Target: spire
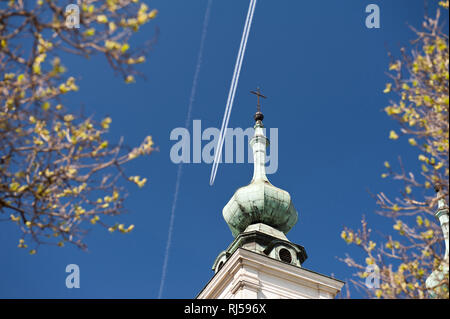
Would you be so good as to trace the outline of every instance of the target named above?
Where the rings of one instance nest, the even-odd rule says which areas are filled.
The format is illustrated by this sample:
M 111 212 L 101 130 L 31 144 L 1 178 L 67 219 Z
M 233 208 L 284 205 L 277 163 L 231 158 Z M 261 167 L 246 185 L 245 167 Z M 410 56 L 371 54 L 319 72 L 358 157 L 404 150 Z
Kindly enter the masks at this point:
M 429 292 L 430 298 L 436 298 L 439 294 L 439 289 L 448 289 L 448 287 L 440 287 L 442 282 L 445 277 L 449 272 L 449 208 L 446 202 L 445 197 L 444 190 L 442 185 L 436 185 L 435 188 L 437 195 L 438 206 L 436 211 L 435 216 L 439 221 L 441 226 L 445 243 L 445 252 L 444 257 L 441 263 L 437 269 L 433 271 L 426 281 L 426 286 Z
M 292 202 L 290 194 L 286 191 L 276 187 L 269 182 L 265 172 L 266 149 L 269 144 L 269 140 L 264 134 L 263 115 L 261 111 L 261 98 L 267 99 L 258 88 L 250 93 L 257 95 L 257 111 L 254 117 L 255 123 L 255 132 L 249 143 L 253 150 L 254 166 L 253 178 L 249 184 L 236 190 L 233 196 L 224 207 L 222 213 L 227 224 L 235 238 L 231 245 L 216 258 L 213 269 L 217 272 L 230 256 L 239 248 L 243 248 L 264 256 L 272 258 L 300 267 L 307 257 L 304 247 L 293 243 L 288 240 L 286 235 L 298 221 L 298 214 Z
M 255 121 L 255 132 L 250 144 L 253 150 L 254 164 L 254 168 L 253 177 L 249 185 L 239 188 L 224 208 L 223 213 L 224 218 L 230 228 L 234 237 L 236 237 L 241 234 L 251 225 L 261 223 L 273 228 L 281 233 L 286 234 L 296 223 L 298 218 L 298 214 L 292 203 L 290 193 L 274 186 L 268 180 L 265 169 L 266 151 L 269 141 L 264 134 L 262 121 L 264 117 L 261 111 L 261 98 L 266 98 L 259 89 L 250 92 L 257 96 L 257 111 L 254 117 Z
M 255 133 L 253 137 L 250 141 L 250 144 L 253 150 L 254 168 L 254 172 L 252 182 L 258 180 L 262 180 L 269 183 L 265 170 L 266 154 L 266 149 L 270 142 L 266 137 L 263 130 L 264 126 L 262 122 L 264 116 L 261 110 L 260 97 L 266 99 L 267 97 L 261 94 L 259 86 L 256 91 L 249 91 L 257 96 L 257 111 L 254 117 L 256 123 L 254 127 Z
M 442 185 L 436 185 L 435 190 L 437 194 L 438 206 L 435 216 L 439 221 L 441 226 L 445 242 L 446 251 L 445 252 L 444 260 L 447 260 L 448 264 L 449 250 L 449 208 L 446 202 L 445 197 L 444 190 Z
M 216 257 L 212 269 L 216 274 L 197 297 L 199 299 L 222 299 L 287 298 L 334 298 L 343 286 L 344 282 L 305 269 L 301 266 L 308 257 L 304 247 L 289 240 L 286 235 L 298 221 L 298 214 L 288 192 L 273 185 L 268 181 L 265 169 L 266 151 L 269 141 L 264 134 L 263 115 L 261 111 L 261 98 L 266 99 L 258 87 L 252 94 L 257 95 L 257 110 L 254 116 L 254 136 L 250 139 L 250 144 L 253 150 L 254 164 L 253 178 L 249 184 L 237 189 L 222 211 L 223 216 L 234 238 L 230 245 Z

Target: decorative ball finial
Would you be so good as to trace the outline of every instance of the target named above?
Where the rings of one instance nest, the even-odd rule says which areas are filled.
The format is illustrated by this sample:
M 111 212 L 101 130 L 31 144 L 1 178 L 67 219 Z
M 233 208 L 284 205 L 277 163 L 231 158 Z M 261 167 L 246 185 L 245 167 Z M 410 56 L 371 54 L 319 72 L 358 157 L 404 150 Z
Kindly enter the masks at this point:
M 436 193 L 440 193 L 438 192 L 442 191 L 443 187 L 443 185 L 439 183 L 438 183 L 434 185 L 434 189 Z
M 259 112 L 257 112 L 254 116 L 254 118 L 255 122 L 259 121 L 263 121 L 264 117 L 263 113 Z

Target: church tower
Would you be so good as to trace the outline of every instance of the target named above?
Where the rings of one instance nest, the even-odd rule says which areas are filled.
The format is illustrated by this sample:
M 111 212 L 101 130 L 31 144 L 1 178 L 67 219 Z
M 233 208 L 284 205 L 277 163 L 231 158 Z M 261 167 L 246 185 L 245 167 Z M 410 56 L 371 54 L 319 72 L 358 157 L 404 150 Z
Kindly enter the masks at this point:
M 289 241 L 286 235 L 298 221 L 298 214 L 292 202 L 290 194 L 286 191 L 276 187 L 269 182 L 265 170 L 266 148 L 269 144 L 269 140 L 264 136 L 263 115 L 260 108 L 260 98 L 265 98 L 259 90 L 251 92 L 258 96 L 258 107 L 255 116 L 255 132 L 250 144 L 253 150 L 254 166 L 253 177 L 249 185 L 239 188 L 223 209 L 223 216 L 235 238 L 228 248 L 217 256 L 212 268 L 215 274 L 196 298 L 201 299 L 327 299 L 334 298 L 343 286 L 344 282 L 301 267 L 307 256 L 304 247 Z
M 444 239 L 445 243 L 445 253 L 443 259 L 441 263 L 431 274 L 426 281 L 426 286 L 429 292 L 430 298 L 436 298 L 444 293 L 448 290 L 448 286 L 444 284 L 445 278 L 449 273 L 449 208 L 445 200 L 444 191 L 442 185 L 436 185 L 435 189 L 437 193 L 438 205 L 437 210 L 435 214 L 436 219 L 439 220 L 443 234 Z

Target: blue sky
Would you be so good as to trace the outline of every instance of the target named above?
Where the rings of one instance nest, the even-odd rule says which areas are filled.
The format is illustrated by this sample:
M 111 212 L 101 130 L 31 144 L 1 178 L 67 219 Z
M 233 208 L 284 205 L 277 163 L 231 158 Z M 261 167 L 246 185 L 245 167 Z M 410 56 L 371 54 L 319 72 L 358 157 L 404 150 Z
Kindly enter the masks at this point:
M 366 190 L 396 195 L 401 186 L 380 178 L 385 160 L 395 162 L 399 154 L 413 170 L 417 154 L 404 139 L 389 141 L 388 132 L 397 126 L 383 111 L 390 98 L 382 93 L 387 79 L 388 49 L 398 54 L 398 48 L 415 37 L 408 25 L 420 27 L 424 14 L 423 0 L 367 1 L 329 1 L 259 0 L 229 126 L 251 127 L 256 99 L 247 92 L 259 85 L 269 98 L 263 105 L 266 128 L 277 127 L 279 132 L 279 167 L 276 174 L 268 176 L 273 185 L 289 191 L 299 214 L 299 222 L 287 236 L 290 240 L 305 247 L 309 257 L 303 267 L 344 280 L 351 278 L 353 272 L 337 259 L 347 253 L 358 254 L 339 237 L 344 226 L 357 227 L 362 215 L 366 215 L 373 228 L 392 230 L 390 224 L 373 213 L 377 206 Z M 160 149 L 149 157 L 137 159 L 126 166 L 128 174 L 146 176 L 150 182 L 142 190 L 130 184 L 127 205 L 129 213 L 116 219 L 125 223 L 137 225 L 131 234 L 113 234 L 95 227 L 86 239 L 90 251 L 84 252 L 72 247 L 58 248 L 42 246 L 34 257 L 16 247 L 20 233 L 10 223 L 0 223 L 0 298 L 157 298 L 178 166 L 170 161 L 169 152 L 174 143 L 168 139 L 173 128 L 184 126 L 197 58 L 207 0 L 153 0 L 147 2 L 160 12 L 158 18 L 138 32 L 133 41 L 138 44 L 153 38 L 157 26 L 161 32 L 147 61 L 140 69 L 148 79 L 128 86 L 107 67 L 107 62 L 100 55 L 91 59 L 67 58 L 63 61 L 70 72 L 77 77 L 80 91 L 70 96 L 69 102 L 75 113 L 83 108 L 86 113 L 94 113 L 99 118 L 112 116 L 111 139 L 116 141 L 123 135 L 128 145 L 137 145 L 149 134 Z M 174 227 L 164 298 L 194 298 L 213 275 L 211 267 L 215 257 L 231 243 L 233 237 L 222 217 L 222 209 L 237 188 L 248 183 L 252 175 L 252 164 L 221 164 L 213 187 L 209 186 L 210 164 L 184 164 Z M 220 127 L 249 1 L 214 0 L 192 118 L 201 120 L 203 128 Z M 365 7 L 371 3 L 379 4 L 381 12 L 381 29 L 365 28 Z M 65 288 L 65 266 L 72 263 L 80 265 L 81 289 Z

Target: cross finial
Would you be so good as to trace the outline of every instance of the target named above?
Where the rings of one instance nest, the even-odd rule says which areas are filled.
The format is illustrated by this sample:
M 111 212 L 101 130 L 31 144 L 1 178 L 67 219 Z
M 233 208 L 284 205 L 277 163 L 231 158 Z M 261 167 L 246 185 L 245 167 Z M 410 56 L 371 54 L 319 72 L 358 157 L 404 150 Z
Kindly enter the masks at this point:
M 257 97 L 257 112 L 259 112 L 260 114 L 261 110 L 260 97 L 264 98 L 264 99 L 268 98 L 262 94 L 259 87 L 256 87 L 258 88 L 254 91 L 250 91 L 250 93 L 255 94 Z
M 260 89 L 258 86 L 257 89 L 255 91 L 251 91 L 249 92 L 257 96 L 257 112 L 255 115 L 255 121 L 259 121 L 258 120 L 262 121 L 264 117 L 261 111 L 260 97 L 266 99 L 267 97 L 262 94 Z

